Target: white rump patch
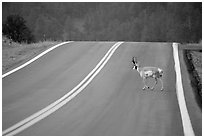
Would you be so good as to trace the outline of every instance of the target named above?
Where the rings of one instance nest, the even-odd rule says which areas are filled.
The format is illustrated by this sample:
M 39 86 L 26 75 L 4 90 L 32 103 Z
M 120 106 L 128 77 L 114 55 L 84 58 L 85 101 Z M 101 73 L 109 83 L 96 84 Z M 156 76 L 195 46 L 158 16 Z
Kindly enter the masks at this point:
M 152 76 L 153 74 L 153 72 L 151 71 L 146 71 L 145 74 L 145 76 Z
M 158 67 L 158 71 L 161 72 L 163 70 L 159 68 Z

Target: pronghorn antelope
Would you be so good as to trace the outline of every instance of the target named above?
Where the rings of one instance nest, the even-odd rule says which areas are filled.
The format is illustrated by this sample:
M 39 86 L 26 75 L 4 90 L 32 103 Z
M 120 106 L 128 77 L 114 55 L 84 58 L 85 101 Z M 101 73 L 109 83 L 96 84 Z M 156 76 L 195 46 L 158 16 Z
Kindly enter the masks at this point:
M 161 91 L 163 91 L 163 83 L 162 78 L 163 74 L 163 70 L 159 68 L 155 67 L 140 67 L 139 62 L 138 64 L 137 59 L 138 58 L 134 57 L 132 58 L 133 68 L 134 69 L 136 69 L 139 73 L 143 80 L 144 85 L 143 89 L 144 91 L 147 87 L 149 89 L 150 87 L 146 85 L 146 79 L 149 78 L 153 78 L 155 79 L 155 83 L 152 87 L 151 90 L 153 90 L 155 86 L 158 82 L 158 78 L 161 82 Z

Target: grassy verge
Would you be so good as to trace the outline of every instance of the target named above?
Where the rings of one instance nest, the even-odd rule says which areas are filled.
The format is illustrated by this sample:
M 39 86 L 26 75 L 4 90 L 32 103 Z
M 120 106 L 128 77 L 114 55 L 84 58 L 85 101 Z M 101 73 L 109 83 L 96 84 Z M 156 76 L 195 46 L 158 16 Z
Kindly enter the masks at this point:
M 184 50 L 184 58 L 187 66 L 187 70 L 188 70 L 190 76 L 191 84 L 194 90 L 196 99 L 198 104 L 201 108 L 202 110 L 202 52 L 199 51 L 201 50 L 195 51 L 197 50 Z
M 2 72 L 3 74 L 19 66 L 28 61 L 37 55 L 49 48 L 57 44 L 61 43 L 62 42 L 48 41 L 41 42 L 29 44 L 21 44 L 9 41 L 8 39 L 4 38 L 3 37 L 2 46 Z

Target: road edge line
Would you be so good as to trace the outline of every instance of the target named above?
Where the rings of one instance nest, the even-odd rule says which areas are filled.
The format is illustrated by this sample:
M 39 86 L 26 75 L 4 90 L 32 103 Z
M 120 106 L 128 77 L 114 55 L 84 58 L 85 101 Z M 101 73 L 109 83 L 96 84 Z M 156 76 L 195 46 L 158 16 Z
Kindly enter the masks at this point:
M 183 86 L 182 82 L 181 73 L 179 57 L 178 48 L 178 43 L 174 43 L 172 44 L 173 50 L 173 55 L 175 64 L 176 80 L 176 88 L 177 98 L 180 110 L 182 121 L 183 129 L 185 137 L 186 136 L 195 136 L 192 126 L 190 118 L 188 112 L 185 99 L 184 96 Z
M 44 55 L 58 47 L 63 45 L 66 44 L 73 42 L 74 41 L 66 41 L 68 42 L 63 42 L 59 44 L 55 45 L 52 47 L 48 49 L 36 56 L 30 60 L 23 64 L 18 67 L 17 67 L 14 69 L 2 75 L 2 79 L 3 78 L 21 69 L 30 64 Z

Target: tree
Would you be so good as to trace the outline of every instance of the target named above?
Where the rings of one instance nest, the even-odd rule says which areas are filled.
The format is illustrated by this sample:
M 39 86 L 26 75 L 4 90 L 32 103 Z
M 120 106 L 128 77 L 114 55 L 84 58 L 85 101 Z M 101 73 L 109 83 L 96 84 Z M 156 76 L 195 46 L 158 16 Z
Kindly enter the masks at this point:
M 46 15 L 40 15 L 36 21 L 36 25 L 34 31 L 35 36 L 37 41 L 54 40 L 62 40 L 62 36 L 61 35 L 63 31 L 62 30 L 62 25 L 54 18 L 50 16 Z
M 119 40 L 134 41 L 144 41 L 189 42 L 199 42 L 202 38 L 202 2 L 186 2 L 176 3 L 172 2 L 166 3 L 167 2 L 149 3 L 150 2 L 140 3 L 136 2 L 130 3 L 110 2 L 112 3 L 77 3 L 73 2 L 69 3 L 8 3 L 4 2 L 2 5 L 2 20 L 4 23 L 8 15 L 17 13 L 27 21 L 27 25 L 33 33 L 36 41 L 48 39 L 55 40 L 111 40 L 115 41 Z
M 34 41 L 34 37 L 29 29 L 26 25 L 26 22 L 23 17 L 22 17 L 18 15 L 11 15 L 7 17 L 7 19 L 3 25 L 3 27 L 2 31 L 3 35 L 4 35 L 16 42 L 25 42 L 30 43 Z

